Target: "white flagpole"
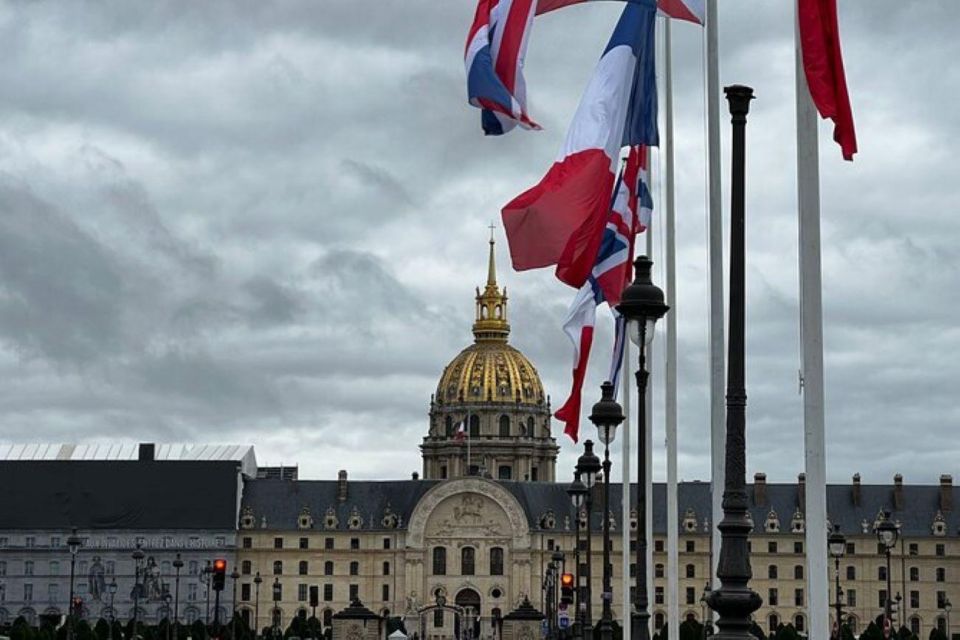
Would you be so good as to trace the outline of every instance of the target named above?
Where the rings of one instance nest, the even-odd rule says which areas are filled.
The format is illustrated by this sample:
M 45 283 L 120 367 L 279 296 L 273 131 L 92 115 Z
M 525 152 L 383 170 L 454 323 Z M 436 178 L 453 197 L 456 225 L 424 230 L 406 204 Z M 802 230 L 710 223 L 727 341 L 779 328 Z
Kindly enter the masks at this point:
M 675 243 L 675 175 L 672 70 L 671 19 L 664 20 L 664 56 L 665 120 L 666 136 L 665 149 L 666 171 L 665 194 L 665 268 L 668 303 L 671 308 L 666 319 L 665 398 L 665 425 L 667 465 L 667 583 L 668 621 L 675 634 L 680 622 L 679 595 L 679 528 L 677 484 L 677 360 L 677 307 Z
M 631 640 L 631 606 L 630 589 L 632 582 L 630 574 L 630 568 L 632 556 L 630 552 L 631 534 L 630 520 L 631 502 L 630 482 L 631 478 L 631 432 L 633 427 L 631 417 L 631 387 L 629 374 L 631 365 L 629 332 L 625 330 L 623 338 L 623 348 L 621 368 L 622 402 L 623 413 L 625 417 L 623 433 L 622 450 L 622 501 L 621 524 L 622 594 L 621 601 L 622 605 L 621 622 L 623 640 Z
M 649 376 L 645 396 L 645 422 L 646 428 L 643 435 L 645 444 L 645 478 L 638 478 L 638 488 L 640 481 L 644 483 L 646 492 L 645 513 L 647 549 L 646 556 L 646 585 L 648 594 L 654 594 L 653 573 L 653 550 L 654 546 L 653 529 L 653 516 L 654 498 L 652 477 L 653 459 L 653 398 L 654 376 Z M 653 247 L 653 227 L 655 223 L 654 216 L 651 216 L 651 222 L 646 231 L 646 254 L 652 261 L 654 256 Z M 654 353 L 652 349 L 647 349 L 647 361 L 649 370 L 654 358 Z M 651 162 L 648 167 L 649 184 L 653 186 L 653 166 Z
M 711 481 L 711 590 L 720 587 L 716 573 L 720 544 L 720 532 L 716 525 L 722 520 L 722 491 L 725 475 L 724 454 L 725 432 L 725 378 L 723 268 L 723 220 L 721 176 L 719 49 L 718 42 L 718 0 L 707 0 L 706 36 L 708 188 L 708 226 L 709 232 L 708 249 L 710 294 L 709 327 Z
M 809 638 L 829 638 L 829 628 L 826 505 L 823 349 L 821 291 L 820 208 L 818 153 L 817 113 L 808 89 L 803 68 L 798 22 L 795 22 L 796 91 L 800 301 L 802 356 L 801 370 L 804 416 L 804 444 L 806 480 L 805 529 L 806 554 L 808 565 L 807 578 Z

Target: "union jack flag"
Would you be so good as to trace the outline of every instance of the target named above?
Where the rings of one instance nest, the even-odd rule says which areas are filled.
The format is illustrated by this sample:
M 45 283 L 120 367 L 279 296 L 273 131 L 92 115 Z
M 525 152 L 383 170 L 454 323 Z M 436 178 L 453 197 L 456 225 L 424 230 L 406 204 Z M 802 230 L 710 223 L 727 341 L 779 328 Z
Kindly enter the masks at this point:
M 563 328 L 574 346 L 573 382 L 569 398 L 554 415 L 565 424 L 564 432 L 576 442 L 579 435 L 579 421 L 582 396 L 582 387 L 592 343 L 597 306 L 606 301 L 616 317 L 616 339 L 613 352 L 610 377 L 616 393 L 625 336 L 625 324 L 613 308 L 619 303 L 622 292 L 632 278 L 632 262 L 636 235 L 649 227 L 653 204 L 649 189 L 648 148 L 642 144 L 630 148 L 625 164 L 619 176 L 603 237 L 591 275 L 576 295 L 563 324 Z

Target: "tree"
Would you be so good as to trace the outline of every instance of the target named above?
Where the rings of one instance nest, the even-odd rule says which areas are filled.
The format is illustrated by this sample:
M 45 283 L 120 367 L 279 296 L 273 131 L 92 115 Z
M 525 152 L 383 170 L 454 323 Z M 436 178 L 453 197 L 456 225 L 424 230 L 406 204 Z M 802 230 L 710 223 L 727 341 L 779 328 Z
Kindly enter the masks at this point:
M 678 630 L 679 640 L 702 640 L 704 628 L 702 624 L 695 620 L 686 620 L 678 626 Z
M 946 634 L 937 627 L 935 625 L 931 630 L 929 636 L 929 640 L 948 640 Z
M 860 636 L 860 640 L 884 640 L 882 631 L 875 621 L 871 621 Z

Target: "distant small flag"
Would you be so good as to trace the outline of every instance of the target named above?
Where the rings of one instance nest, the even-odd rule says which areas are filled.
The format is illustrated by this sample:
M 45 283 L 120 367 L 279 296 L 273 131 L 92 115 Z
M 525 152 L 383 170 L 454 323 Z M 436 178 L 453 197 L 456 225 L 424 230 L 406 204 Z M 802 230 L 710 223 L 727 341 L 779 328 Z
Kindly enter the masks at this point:
M 467 429 L 466 420 L 462 420 L 458 425 L 455 434 L 455 440 L 458 442 L 462 442 L 467 435 Z

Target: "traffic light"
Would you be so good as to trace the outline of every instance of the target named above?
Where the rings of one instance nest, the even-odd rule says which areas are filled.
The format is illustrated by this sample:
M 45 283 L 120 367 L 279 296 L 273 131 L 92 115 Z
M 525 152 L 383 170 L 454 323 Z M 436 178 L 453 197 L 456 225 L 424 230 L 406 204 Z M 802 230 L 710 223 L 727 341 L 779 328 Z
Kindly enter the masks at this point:
M 227 563 L 225 559 L 215 559 L 213 563 L 213 573 L 212 588 L 216 591 L 222 591 L 225 585 L 226 569 Z
M 571 573 L 561 573 L 560 579 L 561 589 L 561 595 L 560 602 L 564 605 L 568 605 L 573 603 L 574 591 L 574 575 Z

